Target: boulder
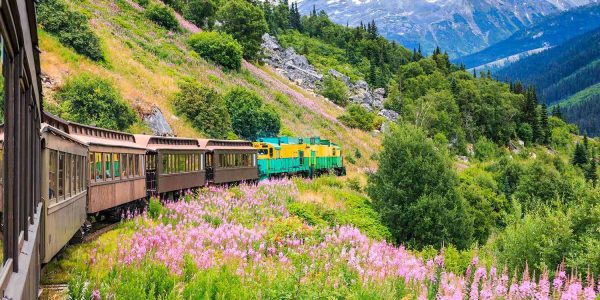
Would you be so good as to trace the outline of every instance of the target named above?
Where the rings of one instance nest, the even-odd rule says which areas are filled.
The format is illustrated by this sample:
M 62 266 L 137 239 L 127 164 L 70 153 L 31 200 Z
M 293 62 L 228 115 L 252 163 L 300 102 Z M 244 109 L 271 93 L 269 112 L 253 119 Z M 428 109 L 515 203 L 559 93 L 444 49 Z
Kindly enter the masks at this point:
M 163 136 L 174 136 L 173 132 L 170 126 L 159 108 L 155 106 L 153 106 L 150 114 L 143 116 L 143 121 L 149 126 L 152 131 L 154 135 Z
M 382 116 L 388 120 L 395 122 L 396 121 L 399 119 L 399 114 L 393 110 L 381 109 L 379 113 L 380 116 Z
M 329 74 L 330 74 L 335 78 L 342 81 L 343 82 L 350 88 L 352 88 L 352 84 L 349 77 L 342 73 L 341 73 L 334 69 L 329 69 Z

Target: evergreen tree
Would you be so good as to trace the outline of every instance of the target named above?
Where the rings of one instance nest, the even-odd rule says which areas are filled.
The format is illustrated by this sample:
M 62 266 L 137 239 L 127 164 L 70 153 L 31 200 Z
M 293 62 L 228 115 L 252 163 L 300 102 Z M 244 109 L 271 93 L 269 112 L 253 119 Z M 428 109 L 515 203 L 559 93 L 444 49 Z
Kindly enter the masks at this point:
M 587 134 L 584 135 L 583 143 L 584 149 L 586 150 L 586 154 L 589 150 L 589 142 Z
M 595 150 L 596 149 L 592 150 L 592 154 L 590 164 L 587 170 L 585 175 L 586 179 L 590 181 L 595 188 L 597 181 L 598 177 L 597 173 L 596 156 Z
M 582 167 L 586 165 L 588 162 L 587 153 L 584 146 L 582 144 L 578 143 L 576 145 L 574 154 L 572 162 L 573 164 L 574 165 Z
M 311 15 L 312 18 L 313 16 L 316 17 L 317 15 L 316 7 L 317 6 L 313 5 L 313 9 Z
M 560 104 L 554 106 L 552 110 L 552 116 L 556 117 L 560 119 L 564 119 L 563 118 L 561 110 Z
M 545 145 L 547 145 L 549 141 L 550 133 L 550 131 L 548 121 L 548 110 L 546 104 L 542 104 L 540 114 L 540 125 L 542 134 L 541 136 L 541 140 L 540 142 Z
M 519 81 L 517 81 L 514 86 L 514 88 L 513 92 L 517 94 L 524 94 L 525 90 L 521 82 Z
M 531 126 L 532 132 L 532 142 L 540 142 L 542 134 L 541 133 L 538 110 L 538 105 L 537 96 L 534 87 L 529 87 L 525 93 L 525 101 L 523 111 L 523 121 Z

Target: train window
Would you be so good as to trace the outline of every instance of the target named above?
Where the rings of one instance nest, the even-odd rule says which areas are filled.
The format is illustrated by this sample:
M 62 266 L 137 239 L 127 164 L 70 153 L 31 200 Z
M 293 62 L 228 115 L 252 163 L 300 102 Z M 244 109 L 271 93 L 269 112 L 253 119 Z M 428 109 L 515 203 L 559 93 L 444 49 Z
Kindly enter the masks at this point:
M 74 182 L 73 186 L 74 192 L 75 194 L 80 192 L 81 188 L 80 183 L 80 165 L 81 163 L 80 156 L 76 155 L 75 157 L 74 155 L 74 163 L 73 161 L 74 166 L 74 170 L 73 174 L 74 174 L 73 178 Z
M 57 151 L 55 150 L 49 150 L 49 175 L 48 173 L 49 179 L 48 178 L 49 185 L 48 196 L 50 200 L 55 200 L 56 198 L 57 184 Z
M 71 195 L 71 178 L 72 174 L 71 165 L 72 155 L 66 152 L 65 157 L 65 198 L 69 198 Z
M 273 148 L 269 148 L 269 155 L 272 159 L 273 157 Z
M 65 153 L 59 152 L 58 155 L 58 199 L 61 200 L 64 198 L 64 193 L 65 173 Z
M 113 166 L 114 178 L 117 179 L 119 178 L 121 173 L 120 166 L 120 161 L 119 157 L 120 155 L 116 153 L 112 154 L 113 161 L 112 162 Z
M 127 171 L 128 167 L 127 154 L 121 154 L 121 161 L 122 165 L 121 176 L 123 178 L 127 178 Z
M 168 172 L 168 155 L 162 155 L 162 174 L 167 174 Z
M 262 155 L 266 155 L 269 154 L 269 149 L 259 149 L 258 152 L 258 154 Z
M 70 165 L 71 175 L 70 179 L 71 195 L 75 195 L 77 192 L 77 183 L 76 178 L 77 172 L 76 161 L 78 157 L 77 155 L 73 154 L 71 156 Z
M 257 161 L 257 154 L 253 154 L 253 165 L 251 166 L 256 167 Z
M 133 176 L 133 171 L 135 167 L 133 160 L 133 155 L 131 154 L 127 154 L 128 164 L 127 163 L 128 167 L 127 173 L 129 177 Z
M 85 171 L 85 158 L 83 155 L 81 158 L 81 175 L 82 173 L 81 179 L 81 183 L 80 181 L 81 186 L 81 190 L 85 190 L 86 188 Z
M 94 155 L 95 175 L 95 180 L 98 181 L 102 181 L 102 158 L 102 154 L 96 152 Z
M 137 154 L 133 156 L 135 156 L 135 174 L 136 176 L 140 176 L 141 175 L 140 166 L 141 155 Z
M 95 154 L 92 152 L 90 152 L 89 155 L 89 166 L 90 180 L 94 180 L 95 178 L 95 159 L 94 161 Z
M 103 157 L 104 165 L 105 166 L 104 169 L 105 179 L 112 179 L 113 175 L 112 156 L 112 154 L 110 153 L 104 153 Z

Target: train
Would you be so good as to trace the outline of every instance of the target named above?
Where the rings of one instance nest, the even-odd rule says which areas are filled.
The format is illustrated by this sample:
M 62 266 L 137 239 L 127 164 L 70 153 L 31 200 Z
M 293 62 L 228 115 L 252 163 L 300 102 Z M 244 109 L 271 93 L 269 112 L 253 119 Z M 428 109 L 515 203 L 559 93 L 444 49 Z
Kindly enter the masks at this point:
M 149 197 L 168 197 L 175 198 L 183 191 L 213 185 L 228 185 L 243 182 L 256 182 L 269 178 L 287 176 L 318 176 L 324 173 L 346 175 L 341 148 L 330 141 L 318 138 L 266 137 L 253 141 L 185 138 L 132 134 L 72 122 L 44 112 L 40 131 L 41 143 L 41 199 L 42 203 L 41 240 L 41 263 L 47 263 L 76 235 L 82 234 L 91 217 L 107 216 L 119 218 L 126 210 L 143 207 Z M 0 133 L 0 143 L 4 139 Z M 0 177 L 0 189 L 3 182 Z

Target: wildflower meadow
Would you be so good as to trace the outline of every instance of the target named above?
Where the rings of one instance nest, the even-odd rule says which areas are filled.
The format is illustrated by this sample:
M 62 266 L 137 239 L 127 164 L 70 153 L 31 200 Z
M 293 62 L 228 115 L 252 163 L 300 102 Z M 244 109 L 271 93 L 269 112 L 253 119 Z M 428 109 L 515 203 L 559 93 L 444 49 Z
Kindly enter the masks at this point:
M 257 185 L 242 185 L 228 189 L 218 187 L 187 194 L 177 201 L 164 201 L 152 200 L 147 210 L 138 214 L 130 213 L 120 227 L 114 245 L 96 244 L 85 267 L 73 276 L 69 284 L 70 299 L 333 299 L 498 299 L 595 299 L 599 292 L 592 276 L 581 277 L 574 273 L 568 275 L 560 265 L 551 279 L 548 271 L 538 275 L 529 273 L 527 268 L 517 274 L 511 274 L 504 268 L 486 267 L 475 257 L 463 275 L 445 270 L 443 252 L 428 261 L 407 249 L 368 236 L 352 225 L 335 225 L 311 224 L 287 209 L 302 196 L 295 181 L 287 180 L 263 181 Z

